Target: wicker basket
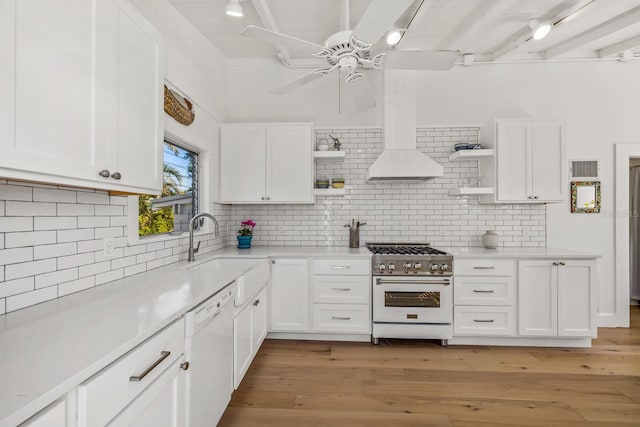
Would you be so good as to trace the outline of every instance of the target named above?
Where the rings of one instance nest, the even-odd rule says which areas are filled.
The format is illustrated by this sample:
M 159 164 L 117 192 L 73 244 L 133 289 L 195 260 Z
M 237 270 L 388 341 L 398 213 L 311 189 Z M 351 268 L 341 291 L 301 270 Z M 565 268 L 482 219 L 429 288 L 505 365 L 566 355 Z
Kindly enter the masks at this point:
M 193 104 L 188 100 L 169 88 L 165 84 L 164 89 L 164 111 L 180 123 L 186 126 L 192 124 L 195 118 L 195 115 L 193 111 Z

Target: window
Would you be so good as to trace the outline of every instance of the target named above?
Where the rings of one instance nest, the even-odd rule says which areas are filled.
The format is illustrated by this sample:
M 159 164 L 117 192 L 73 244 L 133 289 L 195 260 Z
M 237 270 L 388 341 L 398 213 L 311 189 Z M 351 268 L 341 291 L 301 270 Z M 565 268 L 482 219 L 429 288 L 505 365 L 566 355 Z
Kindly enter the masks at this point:
M 167 233 L 181 233 L 188 230 L 189 219 L 198 212 L 198 154 L 165 139 L 164 146 L 163 177 L 163 186 L 160 196 L 150 196 L 144 195 L 139 197 L 138 208 L 139 235 L 143 236 Z

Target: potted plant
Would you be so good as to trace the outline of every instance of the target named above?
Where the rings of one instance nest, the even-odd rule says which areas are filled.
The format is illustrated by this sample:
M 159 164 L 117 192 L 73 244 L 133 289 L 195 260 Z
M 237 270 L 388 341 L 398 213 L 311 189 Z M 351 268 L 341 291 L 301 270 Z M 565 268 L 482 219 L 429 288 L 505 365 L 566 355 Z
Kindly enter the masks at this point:
M 251 244 L 253 228 L 257 225 L 253 220 L 249 219 L 241 222 L 241 228 L 237 232 L 237 243 L 238 241 L 237 247 L 241 249 L 246 249 L 251 247 Z

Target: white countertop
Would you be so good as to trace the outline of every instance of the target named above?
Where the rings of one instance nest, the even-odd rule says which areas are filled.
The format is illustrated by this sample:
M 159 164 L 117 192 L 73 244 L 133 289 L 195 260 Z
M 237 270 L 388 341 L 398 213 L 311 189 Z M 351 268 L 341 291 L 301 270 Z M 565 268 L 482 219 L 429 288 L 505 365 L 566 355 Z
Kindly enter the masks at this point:
M 367 258 L 371 258 L 371 253 L 366 247 L 354 248 L 339 246 L 326 247 L 306 246 L 253 246 L 249 249 L 238 249 L 234 246 L 230 246 L 214 252 L 217 256 L 244 257 L 301 257 L 346 257 Z
M 260 262 L 260 259 L 243 259 L 228 263 L 223 267 L 201 263 L 193 268 L 185 268 L 186 263 L 175 264 L 133 276 L 22 310 L 0 316 L 0 427 L 15 426 L 84 380 L 196 306 Z
M 494 249 L 486 249 L 482 247 L 467 247 L 463 248 L 437 248 L 453 254 L 454 258 L 462 259 L 467 258 L 525 258 L 534 259 L 538 258 L 543 259 L 590 259 L 601 258 L 602 254 L 597 254 L 563 249 L 536 247 L 501 247 Z

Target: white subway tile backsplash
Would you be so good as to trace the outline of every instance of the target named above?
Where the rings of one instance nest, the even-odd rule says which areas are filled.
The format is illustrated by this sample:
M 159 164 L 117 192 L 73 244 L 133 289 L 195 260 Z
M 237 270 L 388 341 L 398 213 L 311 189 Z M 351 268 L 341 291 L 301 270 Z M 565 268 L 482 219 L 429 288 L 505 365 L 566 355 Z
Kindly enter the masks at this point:
M 123 206 L 113 205 L 95 205 L 95 215 L 100 216 L 121 216 L 125 214 Z
M 113 205 L 117 205 L 126 206 L 128 205 L 128 201 L 127 196 L 110 196 L 110 204 Z
M 22 216 L 26 217 L 33 216 L 56 216 L 56 203 L 36 202 L 27 202 L 6 200 L 5 209 L 5 216 Z
M 38 245 L 33 247 L 34 254 L 33 255 L 34 259 L 36 260 L 48 258 L 53 258 L 61 256 L 76 254 L 77 252 L 77 246 L 76 242 L 69 242 L 65 243 L 46 245 Z
M 74 255 L 59 257 L 58 260 L 58 269 L 65 269 L 93 263 L 95 262 L 95 254 L 90 252 L 91 253 L 86 253 Z
M 2 298 L 1 300 L 0 298 L 0 315 L 5 314 L 6 310 L 6 299 Z
M 12 217 L 0 216 L 0 232 L 3 233 L 7 232 L 26 231 L 33 231 L 33 225 L 34 221 L 33 217 Z
M 77 203 L 85 204 L 98 205 L 108 205 L 110 202 L 110 198 L 107 193 L 95 192 L 78 192 L 77 197 Z
M 28 186 L 10 185 L 3 184 L 5 185 L 0 185 L 0 199 L 8 201 L 12 200 L 15 201 L 32 201 L 32 187 Z
M 107 238 L 111 238 L 124 236 L 124 227 L 107 227 L 103 228 L 95 228 L 95 239 Z
M 35 278 L 35 285 L 36 289 L 50 286 L 77 279 L 78 277 L 78 267 L 64 270 L 59 270 L 54 272 L 37 275 Z
M 38 202 L 48 202 L 71 203 L 76 203 L 76 191 L 67 190 L 44 188 L 33 188 L 33 201 Z
M 117 269 L 121 269 L 124 267 L 128 267 L 133 265 L 136 264 L 136 257 L 137 256 L 133 255 L 132 256 L 122 257 L 124 258 L 119 258 L 111 260 L 111 269 L 113 270 Z
M 17 294 L 32 291 L 34 290 L 34 277 L 33 276 L 20 279 L 7 281 L 0 283 L 0 298 L 3 298 Z
M 81 216 L 83 217 L 78 217 L 77 228 L 88 228 L 105 227 L 109 227 L 110 223 L 110 220 L 108 216 Z
M 0 261 L 3 265 L 19 263 L 33 260 L 33 247 L 20 247 L 22 248 L 17 248 L 0 250 Z
M 121 267 L 120 269 L 111 270 L 107 272 L 96 275 L 96 286 L 106 283 L 123 278 L 124 276 L 124 271 Z
M 62 242 L 69 242 L 87 240 L 94 240 L 94 229 L 76 229 L 74 230 L 61 230 L 57 231 L 57 241 L 61 243 Z
M 124 268 L 124 276 L 126 277 L 144 272 L 145 270 L 146 272 L 146 262 L 141 264 L 134 265 L 127 267 Z
M 62 216 L 93 216 L 95 213 L 95 206 L 88 204 L 67 204 L 61 203 L 57 205 L 57 215 Z M 78 194 L 82 194 L 79 191 Z
M 110 261 L 104 261 L 98 263 L 86 265 L 79 267 L 79 277 L 93 276 L 102 273 L 108 272 L 110 269 Z
M 32 232 L 14 232 L 5 234 L 5 247 L 8 248 L 23 247 L 56 243 L 56 231 L 34 231 Z
M 61 297 L 73 293 L 88 289 L 95 286 L 95 276 L 91 276 L 89 277 L 85 277 L 78 280 L 63 283 L 58 286 L 58 296 Z
M 77 241 L 77 253 L 94 252 L 102 249 L 103 239 L 97 239 L 93 240 Z
M 78 219 L 75 217 L 66 217 L 58 216 L 56 217 L 33 217 L 35 231 L 36 230 L 50 230 L 69 229 L 73 229 L 77 228 Z
M 57 298 L 57 287 L 49 287 L 12 296 L 6 299 L 6 311 L 9 312 L 37 304 Z
M 10 280 L 25 277 L 37 275 L 50 272 L 56 270 L 56 258 L 47 259 L 29 262 L 25 262 L 16 264 L 5 265 L 5 280 Z

